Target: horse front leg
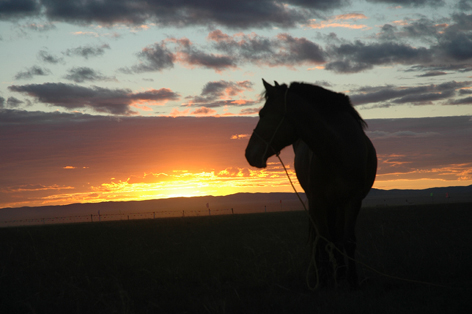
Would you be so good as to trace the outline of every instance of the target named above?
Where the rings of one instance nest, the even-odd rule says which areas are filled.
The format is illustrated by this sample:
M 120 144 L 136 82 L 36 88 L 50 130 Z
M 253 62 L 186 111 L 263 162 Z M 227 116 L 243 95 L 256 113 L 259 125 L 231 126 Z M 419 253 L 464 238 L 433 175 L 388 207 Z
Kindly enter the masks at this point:
M 321 198 L 314 198 L 313 201 L 310 200 L 309 214 L 310 218 L 310 238 L 312 239 L 311 246 L 311 257 L 310 265 L 312 265 L 317 285 L 323 287 L 328 286 L 330 282 L 334 282 L 334 270 L 331 257 L 333 253 L 331 245 L 331 237 L 328 224 L 328 212 L 326 203 L 321 201 Z
M 344 246 L 346 254 L 348 258 L 348 267 L 347 278 L 352 290 L 358 288 L 358 277 L 355 260 L 356 242 L 355 227 L 359 211 L 360 211 L 362 200 L 352 200 L 349 205 L 346 209 L 345 214 L 345 229 Z

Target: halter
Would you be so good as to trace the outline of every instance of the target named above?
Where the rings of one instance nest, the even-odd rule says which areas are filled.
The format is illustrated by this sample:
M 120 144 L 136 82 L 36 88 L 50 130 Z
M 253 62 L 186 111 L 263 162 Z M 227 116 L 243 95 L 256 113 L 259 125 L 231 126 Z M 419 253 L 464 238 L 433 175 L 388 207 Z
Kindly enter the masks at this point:
M 254 134 L 266 144 L 266 147 L 262 156 L 263 159 L 269 149 L 270 148 L 275 154 L 278 158 L 280 151 L 277 152 L 271 145 L 276 135 L 278 130 L 284 121 L 286 116 L 287 110 L 287 97 L 289 89 L 289 87 L 287 87 L 287 88 L 284 95 L 284 113 L 273 134 L 270 140 L 268 141 L 267 141 L 254 130 L 253 133 Z

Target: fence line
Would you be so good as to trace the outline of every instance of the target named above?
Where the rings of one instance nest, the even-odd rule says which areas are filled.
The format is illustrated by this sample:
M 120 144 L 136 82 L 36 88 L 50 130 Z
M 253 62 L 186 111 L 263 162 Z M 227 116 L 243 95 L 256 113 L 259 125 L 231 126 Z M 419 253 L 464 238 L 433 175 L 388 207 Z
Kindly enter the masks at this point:
M 11 225 L 40 224 L 67 223 L 93 222 L 127 220 L 144 219 L 153 219 L 177 217 L 190 217 L 214 215 L 235 214 L 232 208 L 227 209 L 199 210 L 175 210 L 161 211 L 130 213 L 89 214 L 66 216 L 60 216 L 37 218 L 20 219 L 6 220 L 0 219 L 0 224 L 6 226 Z

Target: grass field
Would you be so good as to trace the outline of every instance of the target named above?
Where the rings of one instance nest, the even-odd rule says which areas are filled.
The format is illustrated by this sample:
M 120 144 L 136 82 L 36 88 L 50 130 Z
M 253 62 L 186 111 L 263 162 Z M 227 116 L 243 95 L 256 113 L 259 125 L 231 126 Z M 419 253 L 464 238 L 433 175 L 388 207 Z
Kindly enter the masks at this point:
M 337 289 L 309 291 L 305 279 L 309 258 L 306 242 L 308 223 L 304 212 L 286 212 L 262 214 L 175 218 L 8 228 L 0 229 L 0 313 L 472 313 L 472 204 L 443 204 L 406 207 L 368 208 L 361 211 L 357 227 L 358 243 L 358 260 L 390 275 L 437 284 L 433 285 L 404 281 L 385 277 L 368 269 L 362 265 L 358 265 L 361 281 L 360 289 L 352 292 L 342 286 Z

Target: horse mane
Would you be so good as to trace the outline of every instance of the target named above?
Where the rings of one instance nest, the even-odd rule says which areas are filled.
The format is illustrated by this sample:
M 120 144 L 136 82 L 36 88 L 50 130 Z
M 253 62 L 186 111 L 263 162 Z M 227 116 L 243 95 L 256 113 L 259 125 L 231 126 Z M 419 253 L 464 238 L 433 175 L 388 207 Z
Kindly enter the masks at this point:
M 348 96 L 344 94 L 331 91 L 319 86 L 305 83 L 292 82 L 290 86 L 290 91 L 297 94 L 316 107 L 317 111 L 326 116 L 332 116 L 341 111 L 346 111 L 360 124 L 363 129 L 367 128 L 367 123 L 362 118 L 357 111 L 352 105 Z M 281 86 L 286 86 L 285 84 Z

